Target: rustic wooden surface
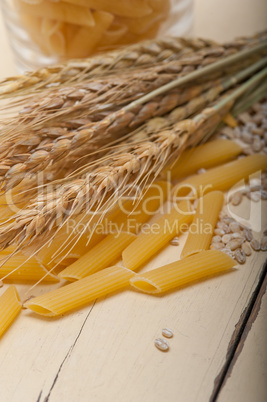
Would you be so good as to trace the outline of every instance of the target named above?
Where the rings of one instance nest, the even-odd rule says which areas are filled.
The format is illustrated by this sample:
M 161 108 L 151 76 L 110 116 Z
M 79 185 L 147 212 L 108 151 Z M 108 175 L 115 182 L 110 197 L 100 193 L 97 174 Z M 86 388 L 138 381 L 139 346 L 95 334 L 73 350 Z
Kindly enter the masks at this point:
M 31 313 L 24 311 L 0 342 L 0 402 L 40 402 L 77 401 L 104 402 L 108 401 L 183 402 L 217 400 L 224 402 L 237 402 L 262 401 L 266 399 L 265 384 L 266 367 L 265 346 L 266 324 L 263 317 L 266 312 L 265 276 L 264 265 L 266 253 L 260 252 L 249 258 L 246 264 L 231 273 L 172 292 L 162 297 L 153 297 L 127 290 L 99 300 L 78 311 L 57 319 L 38 318 Z M 1 52 L 4 62 L 0 63 L 0 76 L 10 75 L 15 71 L 9 49 L 0 22 L 0 40 Z M 162 353 L 154 347 L 153 340 L 161 335 L 161 329 L 166 326 L 172 328 L 174 333 L 169 353 Z M 179 257 L 179 248 L 169 246 L 145 267 L 151 268 L 173 261 Z M 35 295 L 50 289 L 49 285 L 34 289 Z M 20 284 L 19 291 L 23 298 L 27 287 Z M 266 211 L 266 203 L 263 203 L 261 217 Z M 265 227 L 267 222 L 267 214 L 265 213 Z

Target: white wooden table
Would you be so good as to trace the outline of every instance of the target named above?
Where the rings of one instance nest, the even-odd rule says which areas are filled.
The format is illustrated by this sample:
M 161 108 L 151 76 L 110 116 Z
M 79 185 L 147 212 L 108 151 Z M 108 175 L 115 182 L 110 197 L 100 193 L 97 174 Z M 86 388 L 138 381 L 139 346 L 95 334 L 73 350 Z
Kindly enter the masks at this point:
M 267 328 L 265 319 L 267 310 L 265 258 L 267 253 L 260 252 L 249 258 L 247 263 L 232 273 L 214 278 L 160 297 L 153 297 L 127 290 L 96 301 L 83 309 L 53 320 L 37 317 L 25 310 L 0 342 L 0 402 L 74 402 L 131 402 L 135 401 L 154 402 L 205 402 L 209 400 L 223 402 L 262 402 L 266 400 L 266 368 L 267 362 L 265 340 Z M 11 75 L 15 70 L 0 22 L 1 53 L 3 60 L 0 64 L 0 76 Z M 174 332 L 169 353 L 164 354 L 155 349 L 153 340 L 161 335 L 161 329 L 166 326 L 172 328 Z M 169 246 L 147 265 L 151 268 L 176 260 L 178 256 L 178 247 Z M 200 6 L 200 0 L 196 3 L 199 12 L 196 24 L 198 34 L 204 34 Z M 262 206 L 262 217 L 266 211 L 263 226 L 267 224 L 266 201 Z M 245 24 L 236 28 L 238 34 L 246 32 Z M 19 292 L 23 296 L 27 286 L 19 285 Z M 233 10 L 241 2 L 237 0 L 230 3 Z M 216 36 L 222 38 L 223 33 L 221 29 L 214 31 Z M 36 295 L 44 291 L 43 286 L 33 291 Z M 44 288 L 49 291 L 50 284 Z M 225 8 L 225 20 L 228 14 Z M 259 6 L 264 7 L 260 0 Z M 204 5 L 211 3 L 207 0 Z

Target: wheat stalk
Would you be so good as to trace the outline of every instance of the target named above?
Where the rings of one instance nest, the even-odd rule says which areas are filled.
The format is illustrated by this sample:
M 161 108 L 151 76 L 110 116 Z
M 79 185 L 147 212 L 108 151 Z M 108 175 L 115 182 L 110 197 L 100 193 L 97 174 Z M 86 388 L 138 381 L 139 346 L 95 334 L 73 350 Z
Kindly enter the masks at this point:
M 260 72 L 235 90 L 223 97 L 215 104 L 189 120 L 185 120 L 174 125 L 172 130 L 165 130 L 151 136 L 148 140 L 127 144 L 118 152 L 105 157 L 94 164 L 85 179 L 78 179 L 61 186 L 60 191 L 50 193 L 47 201 L 47 196 L 39 197 L 24 210 L 17 214 L 11 222 L 1 227 L 0 236 L 0 244 L 2 248 L 6 247 L 11 244 L 15 244 L 19 247 L 26 244 L 30 244 L 40 238 L 44 232 L 46 237 L 56 226 L 60 228 L 69 217 L 89 210 L 101 213 L 102 208 L 113 205 L 115 199 L 125 192 L 125 187 L 128 182 L 132 186 L 145 184 L 152 176 L 153 180 L 169 161 L 180 154 L 186 145 L 197 144 L 206 134 L 207 130 L 211 130 L 217 126 L 223 116 L 230 110 L 236 99 L 267 76 L 267 67 Z
M 170 81 L 170 77 L 167 73 L 168 78 L 163 74 L 164 78 L 160 76 L 156 84 L 148 85 L 148 89 L 149 95 L 131 103 L 126 107 L 108 116 L 101 121 L 95 124 L 91 123 L 88 128 L 78 131 L 67 133 L 66 137 L 62 136 L 62 131 L 60 131 L 61 135 L 56 141 L 48 141 L 40 147 L 37 140 L 38 134 L 29 139 L 38 144 L 36 152 L 34 146 L 30 150 L 32 154 L 20 154 L 21 162 L 12 164 L 12 160 L 9 149 L 10 141 L 5 147 L 5 144 L 0 148 L 2 163 L 0 167 L 0 172 L 4 185 L 2 190 L 6 190 L 19 184 L 26 173 L 32 173 L 36 169 L 40 170 L 46 168 L 49 164 L 54 163 L 67 156 L 74 150 L 85 149 L 87 153 L 93 150 L 92 147 L 106 144 L 118 134 L 122 135 L 126 130 L 130 130 L 139 125 L 144 121 L 152 116 L 164 114 L 178 105 L 187 101 L 200 93 L 205 87 L 197 86 L 183 90 L 177 93 L 170 93 L 164 94 L 167 90 L 179 85 L 188 83 L 195 78 L 200 78 L 208 72 L 213 73 L 217 71 L 219 67 L 226 67 L 231 63 L 235 62 L 246 56 L 250 56 L 257 51 L 264 49 L 264 43 L 255 47 L 222 59 L 222 50 L 217 55 L 218 61 L 199 70 L 191 66 L 195 70 L 187 75 L 182 74 L 181 78 L 162 87 L 164 80 Z M 155 69 L 153 73 L 161 73 L 166 70 L 166 66 L 164 67 L 160 66 Z M 160 87 L 160 94 L 156 91 L 151 93 L 150 91 L 153 86 Z M 195 65 L 200 63 L 199 54 L 194 55 Z M 160 99 L 156 98 L 154 100 L 143 105 L 147 101 L 158 95 L 162 97 Z M 180 66 L 170 64 L 173 69 L 179 70 Z M 49 136 L 49 128 L 45 128 L 45 135 Z M 52 132 L 57 134 L 59 130 L 54 128 Z M 23 147 L 24 142 L 16 144 Z M 186 63 L 189 61 L 183 60 L 182 64 Z M 6 155 L 8 160 L 2 160 Z M 102 133 L 106 133 L 103 139 Z M 167 70 L 170 66 L 167 63 Z M 190 59 L 192 64 L 192 56 Z M 140 93 L 140 85 L 138 90 Z
M 38 90 L 43 91 L 50 88 L 53 84 L 60 85 L 66 85 L 87 80 L 91 78 L 105 74 L 113 74 L 121 71 L 154 65 L 160 62 L 176 60 L 191 52 L 204 48 L 210 48 L 218 46 L 214 41 L 199 39 L 190 39 L 166 37 L 161 39 L 156 39 L 139 43 L 134 45 L 91 58 L 80 60 L 72 60 L 67 63 L 39 69 L 33 72 L 29 72 L 24 75 L 20 76 L 11 77 L 0 82 L 0 96 L 12 95 L 17 96 L 34 93 Z M 239 48 L 243 46 L 243 40 L 238 43 Z
M 167 37 L 165 38 L 151 40 L 132 45 L 122 49 L 110 52 L 91 58 L 80 60 L 72 60 L 60 65 L 43 68 L 33 72 L 29 72 L 24 75 L 20 76 L 11 77 L 0 82 L 0 96 L 5 98 L 7 94 L 15 96 L 33 93 L 37 91 L 43 91 L 50 88 L 53 85 L 66 85 L 70 83 L 80 82 L 100 75 L 117 73 L 126 69 L 131 69 L 150 66 L 163 61 L 177 60 L 187 54 L 203 48 L 211 48 L 210 57 L 213 57 L 213 48 L 219 45 L 213 41 L 201 39 L 179 38 Z M 265 34 L 261 33 L 251 38 L 241 38 L 227 45 L 240 49 L 249 43 L 252 45 Z

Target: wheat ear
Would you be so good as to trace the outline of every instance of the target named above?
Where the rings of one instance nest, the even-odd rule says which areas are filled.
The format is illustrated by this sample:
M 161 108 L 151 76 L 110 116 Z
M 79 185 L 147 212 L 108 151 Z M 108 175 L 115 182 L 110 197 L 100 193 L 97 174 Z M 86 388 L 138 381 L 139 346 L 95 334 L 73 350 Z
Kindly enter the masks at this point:
M 10 167 L 7 163 L 2 163 L 2 182 L 6 182 L 3 191 L 20 183 L 27 169 L 32 165 L 35 169 L 40 163 L 44 168 L 52 162 L 56 161 L 70 154 L 71 150 L 83 147 L 89 143 L 96 145 L 98 139 L 104 131 L 106 143 L 110 141 L 110 138 L 118 133 L 124 133 L 126 129 L 131 129 L 140 124 L 152 115 L 163 114 L 167 112 L 178 104 L 177 98 L 181 101 L 179 96 L 171 94 L 163 97 L 163 107 L 159 107 L 160 113 L 155 113 L 155 102 L 148 102 L 155 97 L 165 93 L 165 92 L 174 88 L 188 83 L 193 79 L 200 78 L 208 73 L 213 73 L 244 58 L 252 55 L 264 49 L 265 42 L 253 48 L 250 48 L 206 66 L 201 69 L 193 72 L 161 87 L 138 100 L 131 103 L 123 109 L 112 114 L 103 120 L 95 124 L 92 124 L 90 128 L 82 130 L 72 134 L 70 139 L 61 138 L 54 143 L 49 144 L 48 148 L 49 152 L 41 149 L 31 154 L 28 160 Z M 190 88 L 184 92 L 188 95 L 181 98 L 185 103 L 192 95 Z M 4 147 L 3 153 L 8 150 Z M 167 98 L 170 102 L 165 102 Z M 146 101 L 148 103 L 143 106 Z M 175 97 L 175 102 L 172 101 Z
M 217 126 L 221 119 L 233 105 L 236 99 L 252 87 L 252 88 L 267 76 L 267 69 L 265 69 L 223 98 L 214 105 L 191 119 L 177 123 L 171 131 L 165 131 L 152 135 L 149 141 L 141 142 L 135 145 L 131 144 L 128 150 L 126 144 L 124 151 L 112 155 L 110 160 L 105 156 L 102 165 L 99 159 L 99 166 L 90 171 L 86 179 L 76 180 L 62 186 L 59 193 L 50 193 L 48 202 L 40 197 L 23 211 L 15 216 L 13 221 L 1 227 L 0 236 L 1 249 L 15 243 L 19 247 L 25 244 L 29 244 L 47 234 L 56 226 L 61 227 L 70 216 L 94 209 L 101 213 L 101 208 L 113 202 L 114 197 L 118 197 L 118 193 L 125 192 L 126 183 L 136 184 L 145 183 L 152 175 L 153 179 L 173 157 L 179 155 L 186 145 L 195 144 L 201 140 L 207 133 Z
M 90 78 L 106 74 L 111 74 L 128 69 L 147 67 L 163 61 L 168 61 L 177 60 L 184 55 L 194 51 L 209 47 L 218 46 L 215 42 L 210 40 L 198 39 L 166 37 L 161 39 L 156 39 L 135 44 L 119 50 L 110 52 L 91 58 L 80 60 L 72 60 L 63 64 L 42 68 L 33 72 L 29 72 L 24 75 L 13 77 L 0 81 L 0 96 L 5 97 L 8 95 L 19 96 L 49 89 L 53 84 L 60 85 L 67 85 L 87 80 Z M 239 47 L 243 46 L 245 40 L 239 41 Z

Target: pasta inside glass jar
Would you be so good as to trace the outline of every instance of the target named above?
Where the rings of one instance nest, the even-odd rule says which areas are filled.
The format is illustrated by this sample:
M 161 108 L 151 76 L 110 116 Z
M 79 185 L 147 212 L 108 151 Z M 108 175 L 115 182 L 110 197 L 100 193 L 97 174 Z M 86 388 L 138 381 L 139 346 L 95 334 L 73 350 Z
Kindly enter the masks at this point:
M 106 50 L 121 45 L 137 42 L 143 39 L 155 37 L 162 22 L 167 18 L 170 7 L 170 0 L 57 0 L 14 0 L 14 4 L 21 22 L 33 41 L 40 47 L 44 54 L 51 56 L 55 55 L 60 57 L 73 58 L 81 58 L 89 56 L 97 51 Z

